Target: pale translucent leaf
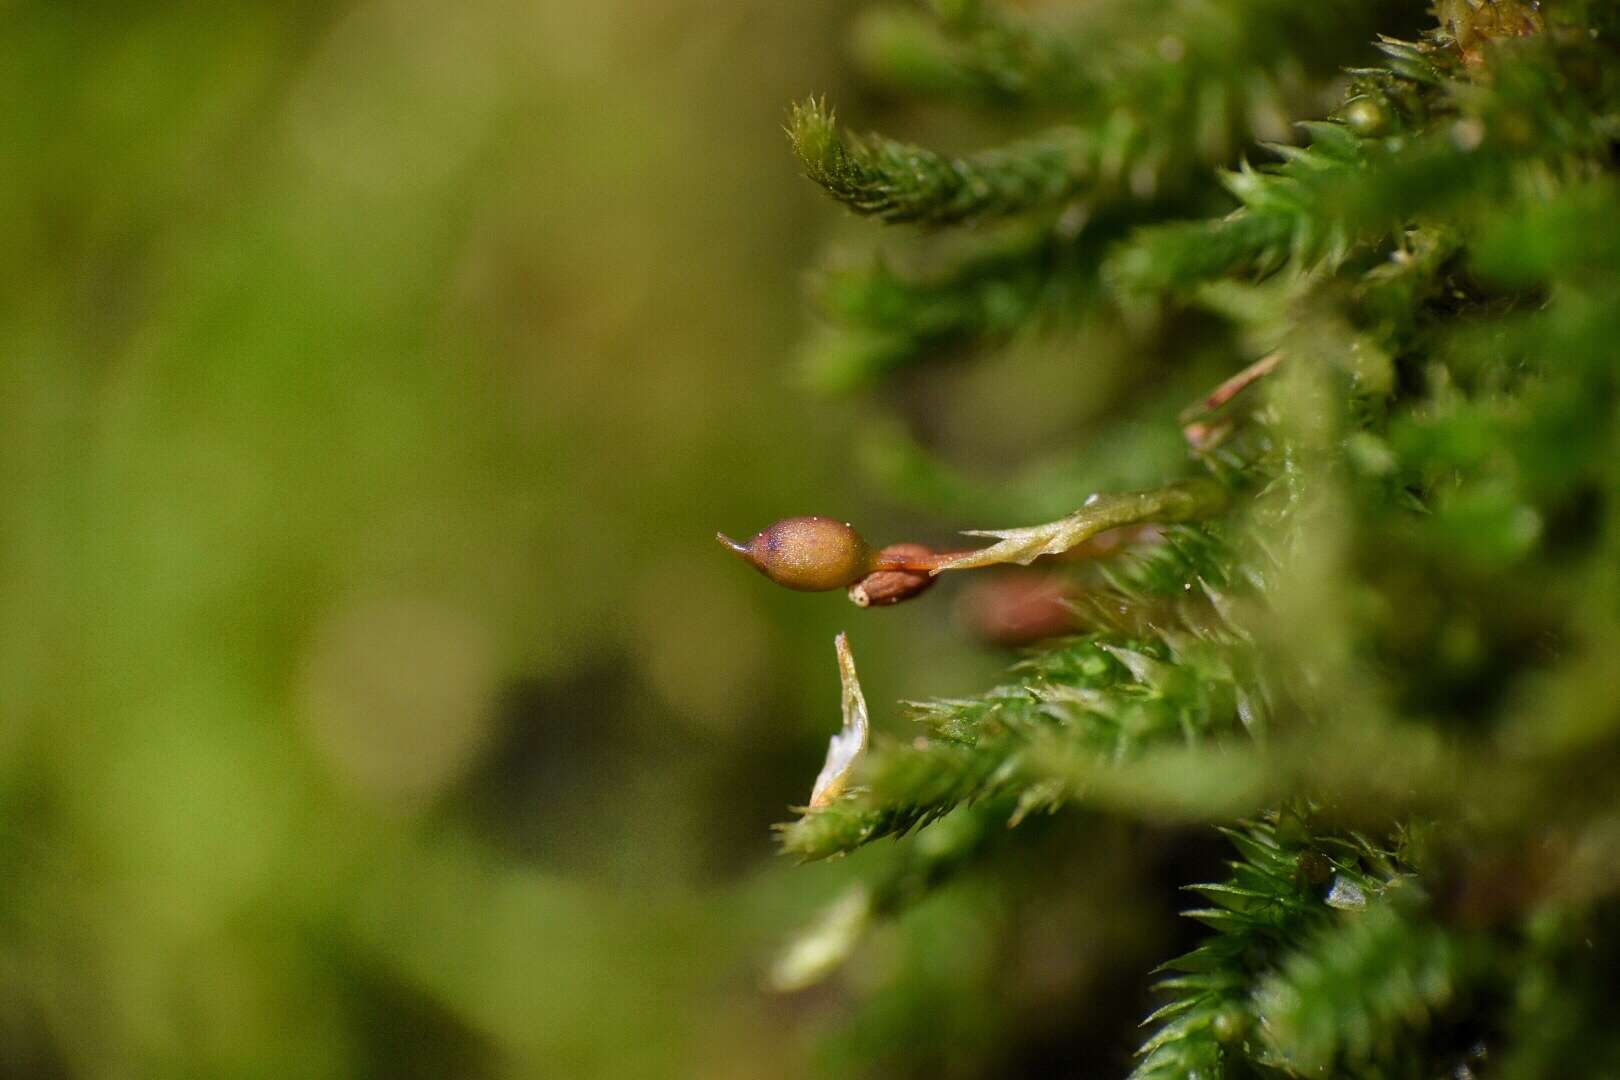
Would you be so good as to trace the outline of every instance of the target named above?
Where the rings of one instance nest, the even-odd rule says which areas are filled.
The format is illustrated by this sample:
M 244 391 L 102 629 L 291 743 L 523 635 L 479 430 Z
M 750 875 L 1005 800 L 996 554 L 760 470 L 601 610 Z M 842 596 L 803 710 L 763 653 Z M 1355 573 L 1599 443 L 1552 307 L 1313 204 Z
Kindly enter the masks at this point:
M 844 790 L 867 743 L 869 730 L 868 711 L 846 635 L 840 632 L 835 640 L 842 692 L 842 729 L 830 739 L 826 761 L 815 783 L 810 802 L 811 807 L 820 807 L 830 802 Z
M 769 979 L 772 989 L 783 992 L 797 991 L 820 982 L 846 960 L 870 922 L 872 911 L 871 895 L 864 886 L 857 884 L 826 908 L 817 919 L 786 947 L 771 967 Z
M 1360 911 L 1366 909 L 1368 901 L 1365 893 L 1360 886 L 1341 875 L 1334 878 L 1330 891 L 1325 899 L 1326 905 L 1342 910 Z

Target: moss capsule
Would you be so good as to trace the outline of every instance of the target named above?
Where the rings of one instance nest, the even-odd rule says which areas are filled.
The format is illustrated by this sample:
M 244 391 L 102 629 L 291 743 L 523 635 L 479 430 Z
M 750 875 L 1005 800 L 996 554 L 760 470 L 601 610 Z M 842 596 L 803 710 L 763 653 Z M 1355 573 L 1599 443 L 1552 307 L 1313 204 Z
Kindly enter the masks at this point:
M 868 544 L 849 524 L 821 516 L 807 516 L 784 519 L 759 532 L 745 545 L 723 534 L 717 534 L 718 540 L 773 581 L 788 588 L 803 591 L 821 591 L 850 587 L 874 570 L 874 553 Z

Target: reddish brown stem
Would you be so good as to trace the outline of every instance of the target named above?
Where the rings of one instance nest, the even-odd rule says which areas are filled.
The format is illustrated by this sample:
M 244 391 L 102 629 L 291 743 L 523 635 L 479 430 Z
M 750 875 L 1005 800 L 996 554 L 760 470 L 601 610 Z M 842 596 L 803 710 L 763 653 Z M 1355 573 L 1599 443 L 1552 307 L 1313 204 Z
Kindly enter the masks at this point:
M 1180 419 L 1184 423 L 1219 409 L 1256 381 L 1272 372 L 1282 362 L 1282 352 L 1273 352 L 1241 370 L 1221 383 L 1202 399 L 1182 412 Z
M 1205 450 L 1219 443 L 1231 430 L 1231 422 L 1207 421 L 1203 419 L 1219 410 L 1251 385 L 1268 375 L 1279 365 L 1283 357 L 1281 352 L 1273 352 L 1225 380 L 1202 399 L 1185 409 L 1179 417 L 1186 440 L 1194 450 Z
M 874 560 L 874 565 L 877 570 L 894 570 L 918 573 L 931 573 L 939 567 L 976 549 L 965 549 L 957 551 L 933 552 L 924 555 L 918 552 L 891 553 L 886 551 L 878 554 Z

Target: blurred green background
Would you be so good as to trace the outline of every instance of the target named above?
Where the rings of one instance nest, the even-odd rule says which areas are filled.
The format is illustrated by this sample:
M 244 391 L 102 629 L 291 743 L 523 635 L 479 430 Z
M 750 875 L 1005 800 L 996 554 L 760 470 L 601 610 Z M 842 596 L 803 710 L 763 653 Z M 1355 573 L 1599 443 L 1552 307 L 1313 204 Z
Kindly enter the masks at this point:
M 853 92 L 842 56 L 848 5 L 704 0 L 10 3 L 2 7 L 0 372 L 0 1076 L 798 1076 L 848 1004 L 841 990 L 778 998 L 762 989 L 773 949 L 837 887 L 848 866 L 791 867 L 772 855 L 769 826 L 805 798 L 838 711 L 832 633 L 850 628 L 872 702 L 965 689 L 1000 662 L 959 645 L 944 602 L 861 618 L 841 597 L 782 594 L 722 555 L 711 536 L 810 511 L 856 518 L 877 538 L 911 527 L 850 466 L 862 407 L 806 397 L 789 362 L 803 327 L 801 277 L 839 218 L 797 174 L 780 132 L 787 102 L 810 91 Z

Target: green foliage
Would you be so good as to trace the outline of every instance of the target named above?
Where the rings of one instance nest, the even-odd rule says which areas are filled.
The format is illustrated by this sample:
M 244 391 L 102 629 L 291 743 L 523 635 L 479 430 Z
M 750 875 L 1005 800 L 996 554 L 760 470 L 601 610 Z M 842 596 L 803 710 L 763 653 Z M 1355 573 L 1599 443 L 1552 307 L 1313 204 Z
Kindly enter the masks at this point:
M 1319 933 L 1293 953 L 1254 990 L 1255 1010 L 1262 1016 L 1267 1055 L 1286 1070 L 1307 1075 L 1332 1069 L 1343 1075 L 1365 1073 L 1375 1061 L 1400 1071 L 1414 1074 L 1421 1051 L 1411 1045 L 1411 1035 L 1432 1023 L 1433 1012 L 1452 1003 L 1457 993 L 1456 982 L 1468 974 L 1461 947 L 1444 929 L 1424 923 L 1397 908 L 1394 897 Z
M 793 147 L 808 175 L 836 198 L 853 209 L 886 221 L 948 223 L 971 218 L 1010 214 L 1051 204 L 1072 194 L 1094 177 L 1099 152 L 1090 136 L 1078 130 L 1058 130 L 999 149 L 957 158 L 878 136 L 852 137 L 840 134 L 832 111 L 822 100 L 812 98 L 794 107 L 788 129 Z
M 1220 493 L 1189 512 L 1165 504 L 1109 521 L 1166 525 L 1088 563 L 1063 562 L 1080 633 L 1048 641 L 993 691 L 909 705 L 907 734 L 878 740 L 849 794 L 782 827 L 786 851 L 813 860 L 926 827 L 960 806 L 1013 822 L 1067 805 L 1149 822 L 1227 824 L 1241 856 L 1226 883 L 1196 887 L 1213 905 L 1190 913 L 1213 934 L 1169 968 L 1135 1077 L 1473 1076 L 1484 1060 L 1507 1075 L 1612 1075 L 1615 1047 L 1595 1019 L 1607 993 L 1570 949 L 1574 926 L 1590 927 L 1592 955 L 1620 962 L 1620 875 L 1593 867 L 1612 854 L 1620 727 L 1607 670 L 1620 638 L 1620 313 L 1619 58 L 1612 5 L 1479 0 L 1441 4 L 1425 31 L 1374 5 L 1120 3 L 1040 17 L 981 3 L 935 4 L 931 14 L 885 12 L 862 25 L 867 59 L 893 86 L 981 106 L 1045 133 L 956 159 L 885 138 L 844 138 L 819 100 L 794 112 L 793 143 L 810 176 L 846 205 L 889 221 L 1014 220 L 989 241 L 960 230 L 967 255 L 910 275 L 887 264 L 824 277 L 819 299 L 832 327 L 814 349 L 825 386 L 873 386 L 910 365 L 1039 332 L 1055 340 L 1126 341 L 1128 394 L 1075 439 L 1075 453 L 1101 455 L 1159 407 L 1146 372 L 1217 355 L 1225 378 L 1184 413 L 1185 461 L 1160 469 L 1158 493 L 1206 484 Z M 1073 554 L 1126 495 L 1103 494 L 1048 525 L 987 533 L 1003 541 L 949 569 Z M 1297 135 L 1222 122 L 1241 85 L 1281 109 L 1280 71 L 1317 81 L 1347 63 L 1334 100 L 1289 107 Z M 971 501 L 963 478 L 930 458 L 928 422 L 917 419 L 886 474 L 938 507 Z M 1225 135 L 1240 127 L 1274 163 L 1232 163 Z M 938 369 L 916 367 L 908 386 L 928 386 Z M 1162 23 L 1126 23 L 1151 8 Z
M 812 385 L 826 391 L 845 391 L 868 386 L 910 364 L 965 346 L 997 343 L 1034 328 L 1053 328 L 1069 323 L 1093 307 L 1101 291 L 1098 271 L 1102 245 L 1121 231 L 1104 223 L 1090 223 L 1077 237 L 1061 226 L 1025 229 L 998 245 L 984 243 L 967 255 L 922 275 L 898 272 L 879 258 L 861 268 L 828 269 L 819 274 L 814 286 L 815 301 L 830 324 L 808 347 L 808 372 Z
M 1226 177 L 1226 184 L 1243 206 L 1221 222 L 1159 226 L 1145 231 L 1115 257 L 1112 275 L 1120 288 L 1151 291 L 1179 289 L 1241 268 L 1269 272 L 1287 263 L 1302 270 L 1321 260 L 1336 264 L 1355 246 L 1382 238 L 1417 214 L 1506 185 L 1514 166 L 1528 158 L 1579 171 L 1565 156 L 1600 154 L 1612 133 L 1601 104 L 1613 100 L 1615 89 L 1605 78 L 1585 86 L 1561 74 L 1545 43 L 1527 44 L 1498 59 L 1489 86 L 1451 81 L 1425 50 L 1403 42 L 1384 42 L 1392 64 L 1384 80 L 1402 79 L 1431 87 L 1440 99 L 1423 101 L 1423 128 L 1416 127 L 1415 106 L 1402 113 L 1399 91 L 1357 87 L 1350 101 L 1375 107 L 1384 118 L 1377 124 L 1381 137 L 1360 137 L 1351 122 L 1303 124 L 1312 139 L 1309 147 L 1273 146 L 1285 162 L 1268 170 L 1245 169 Z M 1595 57 L 1563 57 L 1565 63 L 1598 62 Z
M 1081 193 L 1142 198 L 1185 187 L 1193 166 L 1226 160 L 1245 135 L 1283 133 L 1282 109 L 1304 81 L 1330 73 L 1335 62 L 1350 58 L 1345 45 L 1371 30 L 1378 5 L 1335 2 L 1315 5 L 1307 17 L 1294 5 L 1266 0 L 1122 3 L 1070 28 L 1042 26 L 1005 15 L 992 3 L 954 2 L 934 4 L 937 29 L 914 17 L 889 15 L 867 26 L 865 51 L 893 81 L 1003 104 L 1050 107 L 1073 122 L 1002 148 L 957 158 L 878 136 L 855 138 L 840 135 L 826 102 L 812 98 L 794 107 L 788 129 L 795 151 L 812 179 L 853 210 L 889 221 L 950 222 L 1040 208 Z
M 1233 875 L 1225 882 L 1190 887 L 1215 906 L 1185 913 L 1216 931 L 1215 935 L 1184 956 L 1170 962 L 1155 988 L 1172 999 L 1143 1022 L 1159 1025 L 1142 1046 L 1132 1080 L 1223 1074 L 1254 1054 L 1261 1041 L 1276 1038 L 1273 1026 L 1289 1022 L 1283 1008 L 1308 1000 L 1291 994 L 1292 986 L 1268 987 L 1269 998 L 1255 993 L 1255 980 L 1286 955 L 1292 967 L 1309 967 L 1311 953 L 1299 951 L 1312 933 L 1330 925 L 1336 909 L 1363 909 L 1396 880 L 1396 865 L 1388 854 L 1364 840 L 1312 834 L 1296 814 L 1225 830 L 1242 858 L 1229 864 Z M 1276 1049 L 1268 1047 L 1264 1056 L 1277 1057 Z
M 994 6 L 973 1 L 945 0 L 913 7 L 881 7 L 865 12 L 858 26 L 855 47 L 873 77 L 909 92 L 1003 107 L 1081 103 L 1097 93 L 1096 77 L 1082 57 L 1084 37 L 1033 20 L 1016 18 Z

